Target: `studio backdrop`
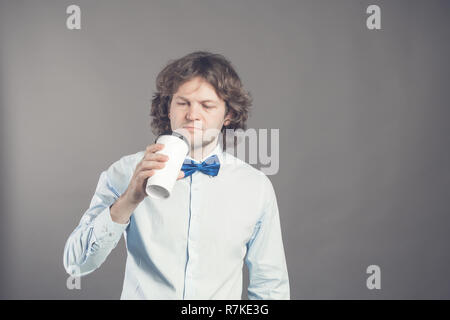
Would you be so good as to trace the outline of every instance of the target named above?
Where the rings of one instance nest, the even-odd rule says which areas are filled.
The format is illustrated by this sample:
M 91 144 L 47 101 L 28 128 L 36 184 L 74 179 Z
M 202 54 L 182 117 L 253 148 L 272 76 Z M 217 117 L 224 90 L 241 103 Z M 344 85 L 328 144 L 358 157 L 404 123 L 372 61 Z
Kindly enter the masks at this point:
M 267 134 L 268 141 L 273 140 L 266 156 L 271 162 L 245 160 L 251 165 L 266 172 L 276 191 L 292 299 L 449 299 L 450 241 L 450 114 L 449 107 L 450 1 L 313 0 L 177 1 L 43 0 L 16 1 L 0 0 L 0 104 L 1 152 L 0 297 L 4 299 L 119 299 L 125 267 L 126 250 L 123 238 L 99 269 L 80 279 L 80 288 L 70 288 L 63 264 L 64 244 L 88 208 L 101 173 L 122 157 L 145 149 L 155 138 L 150 127 L 150 104 L 157 74 L 169 61 L 198 50 L 220 53 L 230 60 L 254 100 L 247 127 Z M 243 299 L 247 298 L 248 275 L 244 265 Z

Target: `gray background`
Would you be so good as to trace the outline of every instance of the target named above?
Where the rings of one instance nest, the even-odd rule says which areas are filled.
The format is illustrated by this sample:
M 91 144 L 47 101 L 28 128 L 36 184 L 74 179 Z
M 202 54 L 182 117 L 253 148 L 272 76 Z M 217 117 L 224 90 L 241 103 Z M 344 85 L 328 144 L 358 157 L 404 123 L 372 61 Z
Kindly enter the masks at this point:
M 450 173 L 449 51 L 450 1 L 248 1 L 97 1 L 1 1 L 0 5 L 1 219 L 0 229 L 1 297 L 8 299 L 118 299 L 121 293 L 126 253 L 123 239 L 99 270 L 81 279 L 81 290 L 68 290 L 62 262 L 64 243 L 89 205 L 101 172 L 122 156 L 142 150 L 155 139 L 150 130 L 149 106 L 157 74 L 167 61 L 201 49 L 222 53 L 231 60 L 254 99 L 254 107 L 248 123 L 249 128 L 280 128 L 280 171 L 270 178 L 277 193 L 291 287 L 291 299 L 385 299 L 450 298 L 449 201 Z M 77 3 L 81 8 L 82 29 L 71 31 L 66 28 L 66 6 Z M 381 8 L 382 30 L 372 31 L 366 28 L 366 7 L 377 3 Z M 381 267 L 381 290 L 367 290 L 366 269 L 371 263 Z

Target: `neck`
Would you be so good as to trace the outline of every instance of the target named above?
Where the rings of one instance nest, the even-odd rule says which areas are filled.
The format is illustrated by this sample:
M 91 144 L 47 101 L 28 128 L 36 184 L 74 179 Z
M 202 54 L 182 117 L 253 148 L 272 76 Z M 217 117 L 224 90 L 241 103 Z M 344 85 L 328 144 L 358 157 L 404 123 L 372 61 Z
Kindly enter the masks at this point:
M 212 141 L 205 145 L 203 144 L 197 147 L 195 147 L 191 148 L 189 156 L 198 162 L 201 162 L 203 158 L 213 151 L 214 149 L 217 145 L 217 137 Z

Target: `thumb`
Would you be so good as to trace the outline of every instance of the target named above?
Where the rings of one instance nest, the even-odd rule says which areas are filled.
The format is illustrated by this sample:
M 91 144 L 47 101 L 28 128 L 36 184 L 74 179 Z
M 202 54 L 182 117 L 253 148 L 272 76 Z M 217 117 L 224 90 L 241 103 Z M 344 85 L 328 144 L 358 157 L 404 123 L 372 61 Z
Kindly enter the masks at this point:
M 183 171 L 180 171 L 179 175 L 178 176 L 177 180 L 184 178 L 185 175 Z

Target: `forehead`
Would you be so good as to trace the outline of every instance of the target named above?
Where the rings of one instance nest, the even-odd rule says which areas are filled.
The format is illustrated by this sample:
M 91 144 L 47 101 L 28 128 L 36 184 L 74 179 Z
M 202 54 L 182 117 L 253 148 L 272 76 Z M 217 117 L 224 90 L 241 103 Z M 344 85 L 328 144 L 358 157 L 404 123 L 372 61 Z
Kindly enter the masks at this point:
M 182 84 L 178 89 L 174 95 L 174 98 L 185 98 L 191 100 L 197 100 L 201 101 L 208 100 L 219 102 L 223 101 L 217 94 L 214 87 L 208 82 L 202 78 L 196 77 Z

